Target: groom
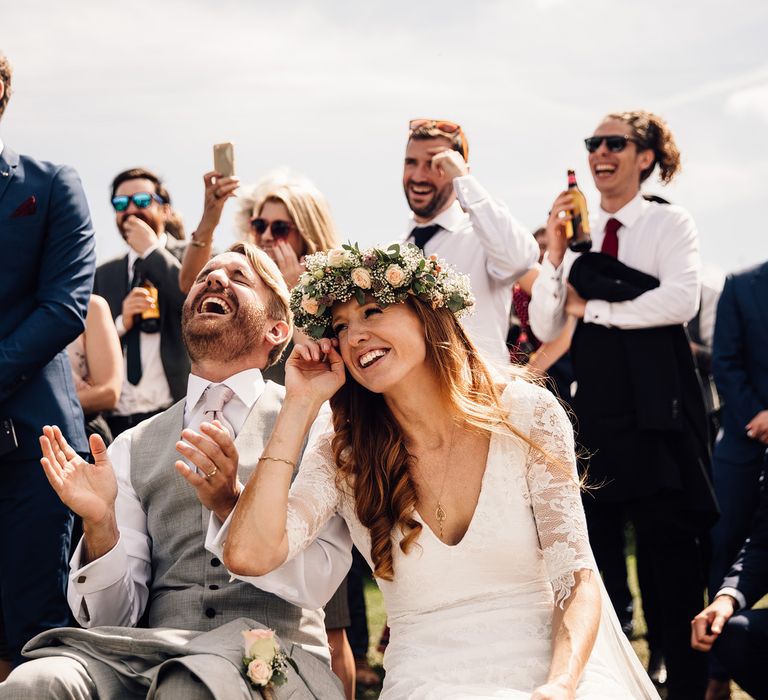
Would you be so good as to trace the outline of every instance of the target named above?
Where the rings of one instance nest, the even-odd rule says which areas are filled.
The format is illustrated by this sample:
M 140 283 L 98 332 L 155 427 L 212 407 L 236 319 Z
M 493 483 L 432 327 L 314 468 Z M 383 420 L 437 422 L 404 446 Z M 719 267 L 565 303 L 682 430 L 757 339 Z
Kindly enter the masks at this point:
M 240 243 L 208 263 L 192 286 L 184 306 L 182 329 L 192 363 L 186 400 L 119 436 L 107 453 L 98 437 L 90 442 L 96 463 L 88 466 L 68 447 L 57 428 L 46 428 L 41 441 L 45 474 L 62 501 L 83 518 L 84 535 L 72 560 L 68 600 L 79 623 L 88 630 L 55 630 L 36 637 L 25 649 L 35 659 L 17 668 L 0 688 L 0 698 L 161 698 L 251 697 L 238 669 L 243 655 L 240 631 L 254 625 L 237 620 L 246 617 L 275 629 L 298 666 L 298 674 L 289 669 L 289 684 L 277 689 L 277 697 L 343 697 L 330 671 L 322 614 L 316 609 L 332 596 L 349 567 L 349 537 L 343 524 L 331 522 L 318 546 L 307 550 L 299 562 L 291 562 L 254 583 L 230 582 L 226 568 L 203 548 L 210 516 L 224 520 L 236 503 L 243 479 L 255 468 L 282 402 L 284 389 L 262 379 L 260 370 L 277 361 L 292 331 L 288 292 L 276 265 L 251 244 Z M 134 629 L 140 620 L 150 629 Z

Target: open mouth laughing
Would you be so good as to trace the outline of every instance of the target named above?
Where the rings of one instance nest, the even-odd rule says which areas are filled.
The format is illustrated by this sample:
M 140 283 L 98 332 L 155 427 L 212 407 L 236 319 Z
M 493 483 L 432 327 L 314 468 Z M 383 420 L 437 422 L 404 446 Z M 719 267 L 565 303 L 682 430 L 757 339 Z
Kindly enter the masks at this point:
M 229 315 L 233 313 L 234 309 L 232 302 L 224 296 L 209 294 L 204 294 L 196 307 L 197 314 Z
M 617 166 L 609 163 L 599 163 L 594 166 L 593 170 L 595 177 L 600 178 L 605 178 L 610 176 L 614 174 L 617 170 Z
M 380 362 L 382 358 L 388 354 L 389 350 L 382 348 L 377 348 L 375 349 L 369 350 L 358 357 L 358 364 L 363 369 L 367 369 Z

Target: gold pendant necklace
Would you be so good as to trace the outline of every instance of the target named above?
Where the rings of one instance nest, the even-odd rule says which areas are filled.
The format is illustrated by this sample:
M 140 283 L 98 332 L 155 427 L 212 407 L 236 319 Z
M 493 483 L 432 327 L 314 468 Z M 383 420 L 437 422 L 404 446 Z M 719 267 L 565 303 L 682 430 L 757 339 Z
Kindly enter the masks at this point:
M 440 492 L 436 499 L 436 505 L 434 514 L 437 521 L 439 530 L 438 535 L 442 542 L 444 535 L 443 523 L 448 519 L 448 514 L 442 503 L 442 499 L 447 479 L 448 472 L 450 467 L 450 458 L 452 453 L 457 425 L 454 423 L 449 444 L 447 465 L 445 470 L 441 487 Z M 434 498 L 434 492 L 425 480 L 425 484 Z

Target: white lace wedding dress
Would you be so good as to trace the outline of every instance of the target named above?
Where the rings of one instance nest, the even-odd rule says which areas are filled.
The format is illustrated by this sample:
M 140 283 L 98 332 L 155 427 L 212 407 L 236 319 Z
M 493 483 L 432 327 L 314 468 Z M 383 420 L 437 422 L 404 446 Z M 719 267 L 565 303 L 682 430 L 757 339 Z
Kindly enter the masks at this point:
M 493 435 L 477 507 L 465 537 L 455 546 L 446 545 L 425 525 L 416 545 L 407 556 L 399 548 L 400 532 L 394 534 L 394 581 L 380 581 L 392 635 L 384 659 L 386 674 L 381 700 L 429 699 L 528 698 L 534 689 L 546 681 L 550 662 L 553 606 L 566 599 L 574 583 L 574 570 L 595 569 L 576 480 L 572 427 L 564 411 L 548 391 L 517 380 L 507 387 L 503 398 L 513 424 L 573 472 L 567 475 L 517 438 Z M 329 434 L 322 436 L 310 454 L 306 454 L 299 474 L 291 489 L 288 517 L 289 557 L 307 546 L 323 523 L 337 510 L 347 522 L 355 544 L 370 563 L 370 535 L 356 517 L 352 496 L 336 489 Z M 577 690 L 579 699 L 659 698 L 623 635 L 603 590 L 603 611 L 598 641 Z

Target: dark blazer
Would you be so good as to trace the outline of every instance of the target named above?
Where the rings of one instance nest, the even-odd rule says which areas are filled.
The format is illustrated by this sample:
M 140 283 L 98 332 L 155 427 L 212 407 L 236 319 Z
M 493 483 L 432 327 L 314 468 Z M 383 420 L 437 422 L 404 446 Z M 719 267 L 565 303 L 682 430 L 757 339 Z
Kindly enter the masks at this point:
M 763 470 L 761 494 L 759 503 L 749 536 L 739 554 L 731 569 L 723 581 L 720 588 L 729 587 L 737 589 L 744 595 L 747 607 L 750 608 L 768 593 L 768 487 L 765 482 L 768 477 L 768 465 Z
M 578 387 L 573 405 L 578 421 L 579 442 L 590 452 L 588 479 L 597 487 L 594 498 L 607 501 L 628 501 L 642 497 L 661 495 L 695 528 L 709 527 L 718 514 L 709 476 L 709 445 L 705 406 L 686 333 L 681 325 L 628 330 L 579 322 L 571 344 L 571 354 Z M 629 267 L 612 257 L 599 253 L 585 253 L 574 262 L 569 277 L 570 282 L 584 299 L 604 299 L 612 302 L 630 300 L 660 284 L 656 278 Z
M 713 345 L 712 369 L 717 387 L 723 401 L 722 424 L 725 432 L 715 448 L 717 456 L 734 463 L 747 463 L 759 460 L 766 447 L 759 442 L 746 436 L 746 424 L 759 412 L 768 408 L 768 261 L 745 271 L 728 276 L 718 303 Z
M 165 249 L 157 249 L 144 259 L 137 261 L 137 269 L 157 287 L 161 324 L 161 360 L 174 402 L 186 396 L 187 381 L 190 370 L 190 361 L 182 339 L 181 328 L 182 309 L 186 296 L 179 288 L 179 273 L 185 244 L 168 236 Z M 114 320 L 122 313 L 122 302 L 130 290 L 128 267 L 128 255 L 103 263 L 97 268 L 93 291 L 107 299 Z
M 20 446 L 0 459 L 4 461 L 38 460 L 40 456 L 38 437 L 44 424 L 58 424 L 76 451 L 87 451 L 81 410 L 73 385 L 70 365 L 64 348 L 82 332 L 94 274 L 95 254 L 93 231 L 86 199 L 77 173 L 71 168 L 20 156 L 5 146 L 0 157 L 0 241 L 7 257 L 0 282 L 0 418 L 12 418 Z

